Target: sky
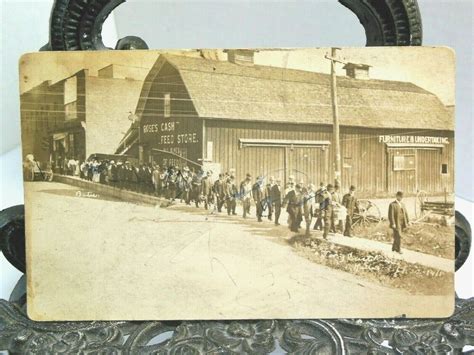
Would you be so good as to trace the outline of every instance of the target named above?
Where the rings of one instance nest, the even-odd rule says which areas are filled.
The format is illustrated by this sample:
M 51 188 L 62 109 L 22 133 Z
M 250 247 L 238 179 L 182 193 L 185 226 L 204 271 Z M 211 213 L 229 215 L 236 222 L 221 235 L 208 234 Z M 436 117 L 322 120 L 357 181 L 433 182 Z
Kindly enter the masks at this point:
M 370 65 L 370 77 L 376 79 L 393 80 L 411 82 L 437 95 L 445 105 L 454 105 L 455 71 L 455 55 L 449 48 L 443 47 L 369 47 L 365 48 L 343 48 L 337 51 L 337 57 L 344 61 L 366 64 Z M 160 51 L 102 51 L 100 52 L 42 52 L 23 55 L 20 61 L 20 93 L 28 90 L 46 80 L 57 81 L 67 77 L 84 68 L 89 69 L 89 75 L 97 75 L 97 70 L 111 64 L 130 66 L 137 69 L 138 73 L 136 79 L 144 79 L 148 71 L 159 57 Z M 330 48 L 317 48 L 313 49 L 261 49 L 255 55 L 255 64 L 266 65 L 325 73 L 330 73 L 330 63 L 324 56 L 330 52 Z M 161 52 L 167 52 L 197 56 L 198 52 L 194 50 L 170 50 Z M 212 50 L 220 59 L 225 60 L 225 54 L 220 50 Z M 342 64 L 337 64 L 337 75 L 345 75 Z

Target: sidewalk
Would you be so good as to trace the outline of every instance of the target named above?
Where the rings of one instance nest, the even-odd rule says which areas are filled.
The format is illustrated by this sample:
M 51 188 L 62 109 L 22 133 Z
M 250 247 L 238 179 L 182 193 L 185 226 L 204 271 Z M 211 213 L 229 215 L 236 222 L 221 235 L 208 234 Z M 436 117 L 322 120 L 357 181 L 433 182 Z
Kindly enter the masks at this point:
M 353 237 L 351 238 L 345 237 L 341 234 L 331 234 L 327 237 L 329 241 L 335 244 L 346 246 L 360 250 L 373 251 L 378 251 L 390 258 L 402 260 L 411 263 L 417 263 L 429 267 L 448 272 L 454 272 L 454 260 L 447 259 L 406 249 L 403 248 L 403 242 L 402 245 L 402 254 L 391 251 L 391 245 L 384 243 L 363 238 Z
M 454 263 L 454 259 L 447 259 L 423 253 L 410 250 L 403 248 L 403 240 L 402 243 L 402 254 L 391 251 L 392 245 L 390 244 L 359 237 L 345 237 L 341 234 L 337 233 L 330 233 L 327 240 L 331 243 L 365 251 L 371 251 L 380 252 L 389 258 L 401 260 L 414 264 L 416 263 L 425 266 L 447 272 L 454 272 L 455 268 Z M 254 207 L 252 204 L 251 211 L 251 215 L 246 219 L 241 219 L 241 222 L 250 224 L 263 230 L 267 229 L 269 233 L 277 237 L 288 239 L 295 235 L 289 231 L 286 224 L 287 214 L 283 208 L 280 218 L 281 225 L 277 228 L 282 228 L 282 232 L 275 235 L 274 225 L 273 222 L 268 221 L 264 212 L 263 222 L 259 224 L 256 220 Z M 322 231 L 311 230 L 311 238 L 322 238 Z M 236 210 L 238 217 L 241 218 L 242 214 L 242 209 L 240 204 L 238 204 Z M 221 213 L 214 214 L 226 218 L 228 216 L 224 208 Z M 195 210 L 196 207 L 184 206 L 183 210 Z M 304 234 L 304 228 L 300 228 L 300 234 Z M 175 204 L 176 207 L 181 208 L 180 204 Z M 234 220 L 236 217 L 228 217 Z M 304 220 L 301 225 L 304 226 Z

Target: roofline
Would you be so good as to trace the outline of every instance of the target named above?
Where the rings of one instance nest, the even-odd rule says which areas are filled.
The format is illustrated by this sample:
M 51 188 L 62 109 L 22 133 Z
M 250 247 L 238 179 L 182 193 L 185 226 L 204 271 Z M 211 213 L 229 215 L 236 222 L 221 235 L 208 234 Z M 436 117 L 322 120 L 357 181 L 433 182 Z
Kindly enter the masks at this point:
M 157 61 L 162 57 L 178 71 L 195 71 L 205 73 L 209 73 L 208 71 L 183 68 L 181 68 L 173 62 L 173 57 L 182 57 L 189 59 L 208 61 L 218 63 L 224 63 L 241 67 L 240 65 L 223 60 L 218 60 L 174 54 L 168 53 L 161 54 Z M 330 79 L 331 75 L 330 73 L 312 71 L 294 68 L 286 68 L 278 66 L 255 64 L 249 66 L 243 66 L 246 68 L 268 68 L 292 71 L 303 73 L 315 74 L 324 76 Z M 423 94 L 428 94 L 437 97 L 437 95 L 410 81 L 406 81 L 383 79 L 368 78 L 370 79 L 363 82 L 381 82 L 397 84 L 397 83 L 408 84 L 412 85 L 423 92 Z M 305 81 L 298 81 L 282 79 L 261 78 L 256 76 L 240 75 L 245 77 L 262 79 L 263 80 L 272 80 L 294 82 L 321 85 L 323 84 Z M 342 79 L 348 81 L 348 82 L 356 80 L 345 75 L 336 75 L 337 79 Z M 228 73 L 220 73 L 218 72 L 214 74 L 233 75 Z M 366 64 L 362 64 L 365 65 L 372 67 Z
M 150 89 L 153 84 L 154 80 L 167 60 L 164 57 L 164 55 L 160 54 L 156 61 L 150 69 L 149 72 L 144 79 L 142 89 L 140 93 L 139 99 L 134 113 L 137 115 L 141 115 L 143 112 L 148 96 Z
M 279 121 L 271 121 L 263 119 L 239 119 L 216 117 L 198 117 L 204 120 L 216 121 L 220 120 L 225 121 L 248 122 L 262 123 L 273 124 L 284 124 L 307 125 L 315 125 L 322 126 L 331 127 L 334 125 L 330 123 L 310 122 L 301 122 Z M 340 123 L 340 127 L 348 128 L 369 129 L 373 130 L 377 129 L 392 130 L 414 130 L 437 131 L 442 131 L 455 132 L 455 129 L 445 128 L 432 128 L 426 129 L 426 127 L 392 127 L 372 126 L 368 126 L 352 125 Z

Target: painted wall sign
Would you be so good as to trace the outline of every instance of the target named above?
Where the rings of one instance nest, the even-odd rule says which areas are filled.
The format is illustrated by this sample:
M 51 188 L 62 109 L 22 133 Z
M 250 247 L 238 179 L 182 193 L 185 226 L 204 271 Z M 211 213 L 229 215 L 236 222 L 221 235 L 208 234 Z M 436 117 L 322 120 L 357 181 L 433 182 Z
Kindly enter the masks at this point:
M 143 122 L 141 129 L 142 133 L 142 142 L 151 142 L 155 146 L 176 146 L 192 144 L 196 144 L 200 142 L 198 133 L 196 131 L 195 126 L 191 127 L 189 122 L 173 121 L 167 121 L 169 122 L 153 123 Z
M 406 135 L 379 135 L 379 143 L 400 143 L 423 144 L 449 144 L 449 140 L 448 137 L 423 136 Z

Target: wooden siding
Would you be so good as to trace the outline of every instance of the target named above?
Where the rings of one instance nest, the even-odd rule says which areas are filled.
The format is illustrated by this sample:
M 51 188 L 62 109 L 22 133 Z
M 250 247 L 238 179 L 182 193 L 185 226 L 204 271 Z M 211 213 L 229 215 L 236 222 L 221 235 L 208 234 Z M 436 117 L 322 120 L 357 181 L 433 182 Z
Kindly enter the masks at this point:
M 259 175 L 274 176 L 283 180 L 290 175 L 294 175 L 297 180 L 303 178 L 306 183 L 311 182 L 319 184 L 319 180 L 328 181 L 324 176 L 326 161 L 324 160 L 326 155 L 320 147 L 311 148 L 254 147 L 248 147 L 240 148 L 239 138 L 260 139 L 321 140 L 330 140 L 331 134 L 329 127 L 312 125 L 299 125 L 253 122 L 243 122 L 216 120 L 206 120 L 206 141 L 213 141 L 213 161 L 221 164 L 222 171 L 226 171 L 232 168 L 236 169 L 236 177 L 238 181 L 243 180 L 247 172 L 255 177 Z
M 356 185 L 359 196 L 387 196 L 401 190 L 409 194 L 414 194 L 421 189 L 430 193 L 443 193 L 445 186 L 448 192 L 453 192 L 454 177 L 453 173 L 454 146 L 453 131 L 399 130 L 341 127 L 342 190 L 347 190 L 350 185 Z M 267 147 L 240 147 L 239 138 L 254 139 L 325 140 L 332 141 L 332 127 L 319 125 L 287 124 L 206 119 L 205 140 L 213 143 L 213 161 L 221 164 L 222 172 L 232 168 L 236 169 L 236 177 L 240 182 L 247 172 L 254 176 L 261 175 L 270 176 L 275 175 L 283 180 L 290 175 L 295 175 L 296 180 L 302 179 L 307 183 L 331 182 L 334 177 L 334 154 L 332 145 L 329 145 L 326 151 L 321 148 L 296 148 L 287 147 L 285 156 L 285 148 Z M 409 172 L 393 171 L 393 155 L 396 154 L 394 149 L 388 149 L 386 144 L 380 141 L 379 136 L 396 135 L 433 136 L 448 137 L 450 142 L 444 148 L 433 151 L 422 148 L 411 147 L 408 151 L 415 155 L 416 166 L 414 171 Z M 440 166 L 444 163 L 448 164 L 448 174 L 442 175 Z

